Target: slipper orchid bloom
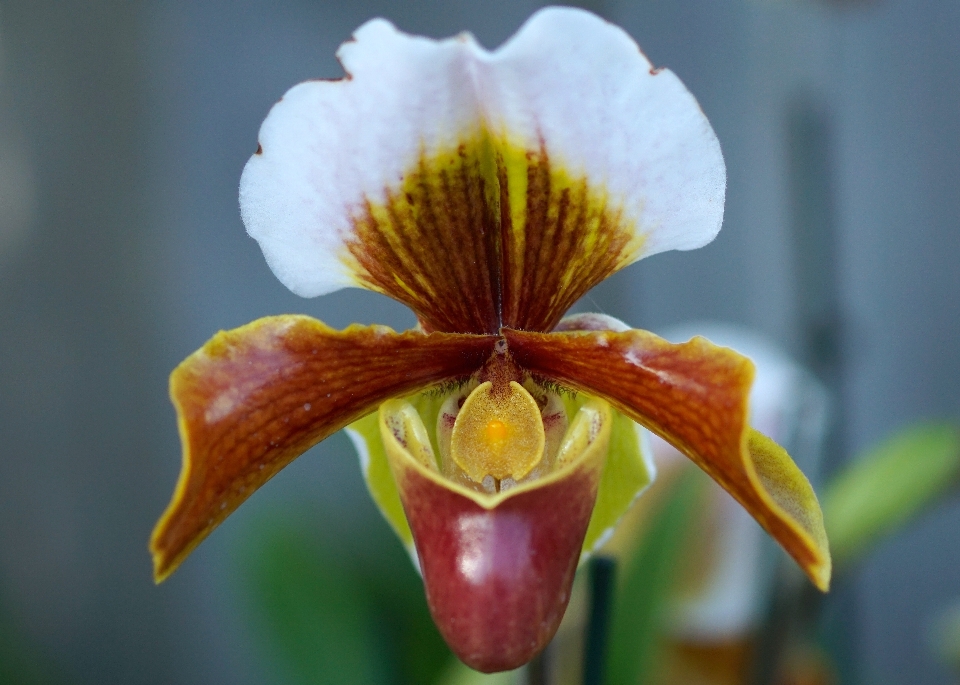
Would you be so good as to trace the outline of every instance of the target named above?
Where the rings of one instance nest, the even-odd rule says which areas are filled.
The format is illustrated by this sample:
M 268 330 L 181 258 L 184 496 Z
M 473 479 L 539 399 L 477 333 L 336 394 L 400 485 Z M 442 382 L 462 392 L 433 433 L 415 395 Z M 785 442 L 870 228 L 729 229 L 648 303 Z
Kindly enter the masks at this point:
M 598 282 L 637 259 L 667 250 L 697 248 L 712 240 L 721 225 L 726 172 L 717 139 L 693 97 L 671 71 L 654 69 L 625 32 L 582 10 L 550 8 L 538 12 L 503 47 L 489 53 L 468 34 L 438 41 L 402 34 L 384 19 L 367 22 L 338 52 L 345 78 L 299 84 L 274 106 L 259 132 L 260 146 L 245 167 L 239 188 L 242 217 L 277 277 L 295 293 L 309 298 L 349 286 L 369 288 L 407 304 L 418 316 L 419 328 L 399 333 L 385 327 L 353 325 L 340 332 L 306 316 L 273 316 L 217 335 L 174 370 L 170 383 L 184 448 L 182 471 L 170 504 L 150 539 L 157 581 L 162 580 L 249 495 L 312 445 L 349 425 L 373 498 L 415 556 L 433 617 L 449 645 L 467 665 L 483 671 L 510 670 L 528 661 L 551 640 L 565 609 L 578 560 L 597 546 L 653 475 L 639 425 L 665 438 L 728 490 L 794 558 L 821 590 L 829 585 L 830 563 L 819 507 L 810 485 L 781 447 L 748 427 L 748 399 L 755 369 L 747 358 L 700 338 L 676 345 L 598 314 L 562 318 L 568 308 Z

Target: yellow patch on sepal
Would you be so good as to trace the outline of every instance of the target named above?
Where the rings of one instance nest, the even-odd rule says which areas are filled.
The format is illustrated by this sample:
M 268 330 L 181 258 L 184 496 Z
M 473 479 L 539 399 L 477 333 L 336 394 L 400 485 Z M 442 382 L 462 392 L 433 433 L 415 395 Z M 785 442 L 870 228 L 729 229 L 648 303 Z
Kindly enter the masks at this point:
M 779 520 L 783 521 L 805 544 L 799 551 L 803 554 L 797 560 L 813 582 L 823 593 L 829 589 L 832 572 L 832 561 L 821 509 L 815 493 L 808 480 L 780 445 L 756 430 L 750 429 L 745 439 L 750 457 L 749 472 L 754 482 L 758 484 L 756 491 L 768 508 L 779 515 Z

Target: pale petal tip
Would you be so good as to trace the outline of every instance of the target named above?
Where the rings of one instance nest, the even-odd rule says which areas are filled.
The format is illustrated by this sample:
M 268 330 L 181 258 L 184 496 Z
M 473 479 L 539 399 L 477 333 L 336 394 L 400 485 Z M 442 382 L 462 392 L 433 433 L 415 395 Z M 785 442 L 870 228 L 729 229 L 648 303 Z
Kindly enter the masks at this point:
M 825 593 L 829 591 L 831 582 L 832 572 L 832 564 L 829 556 L 819 565 L 810 571 L 811 575 L 811 579 L 814 584 L 820 591 Z
M 159 585 L 165 581 L 176 569 L 179 566 L 180 560 L 170 558 L 167 552 L 159 547 L 158 541 L 161 530 L 167 520 L 165 515 L 156 525 L 151 536 L 148 548 L 151 556 L 153 572 L 153 579 L 155 584 Z
M 169 576 L 172 572 L 172 569 L 167 566 L 162 556 L 157 551 L 151 551 L 152 555 L 153 573 L 153 579 L 155 584 L 158 585 L 162 584 Z

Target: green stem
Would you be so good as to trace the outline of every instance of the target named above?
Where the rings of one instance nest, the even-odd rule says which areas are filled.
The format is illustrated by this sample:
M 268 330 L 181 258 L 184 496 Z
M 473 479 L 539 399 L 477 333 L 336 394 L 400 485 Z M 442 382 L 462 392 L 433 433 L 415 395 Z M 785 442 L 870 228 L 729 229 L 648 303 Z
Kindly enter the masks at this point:
M 603 685 L 605 676 L 605 666 L 614 585 L 615 561 L 610 557 L 596 556 L 590 560 L 588 567 L 590 591 L 590 612 L 586 634 L 583 679 L 583 685 Z

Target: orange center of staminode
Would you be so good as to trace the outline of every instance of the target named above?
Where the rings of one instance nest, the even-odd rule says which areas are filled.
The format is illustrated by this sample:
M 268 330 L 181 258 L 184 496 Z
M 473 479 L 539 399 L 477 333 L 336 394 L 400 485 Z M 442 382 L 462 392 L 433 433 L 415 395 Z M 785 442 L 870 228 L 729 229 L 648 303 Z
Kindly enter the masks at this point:
M 457 416 L 451 433 L 450 452 L 454 461 L 473 481 L 480 483 L 488 475 L 499 481 L 505 478 L 522 479 L 544 458 L 545 434 L 540 409 L 533 397 L 516 381 L 494 394 L 490 381 L 481 384 L 470 393 Z
M 485 432 L 487 440 L 494 443 L 503 441 L 507 437 L 508 431 L 508 426 L 498 419 L 493 419 L 487 423 Z

